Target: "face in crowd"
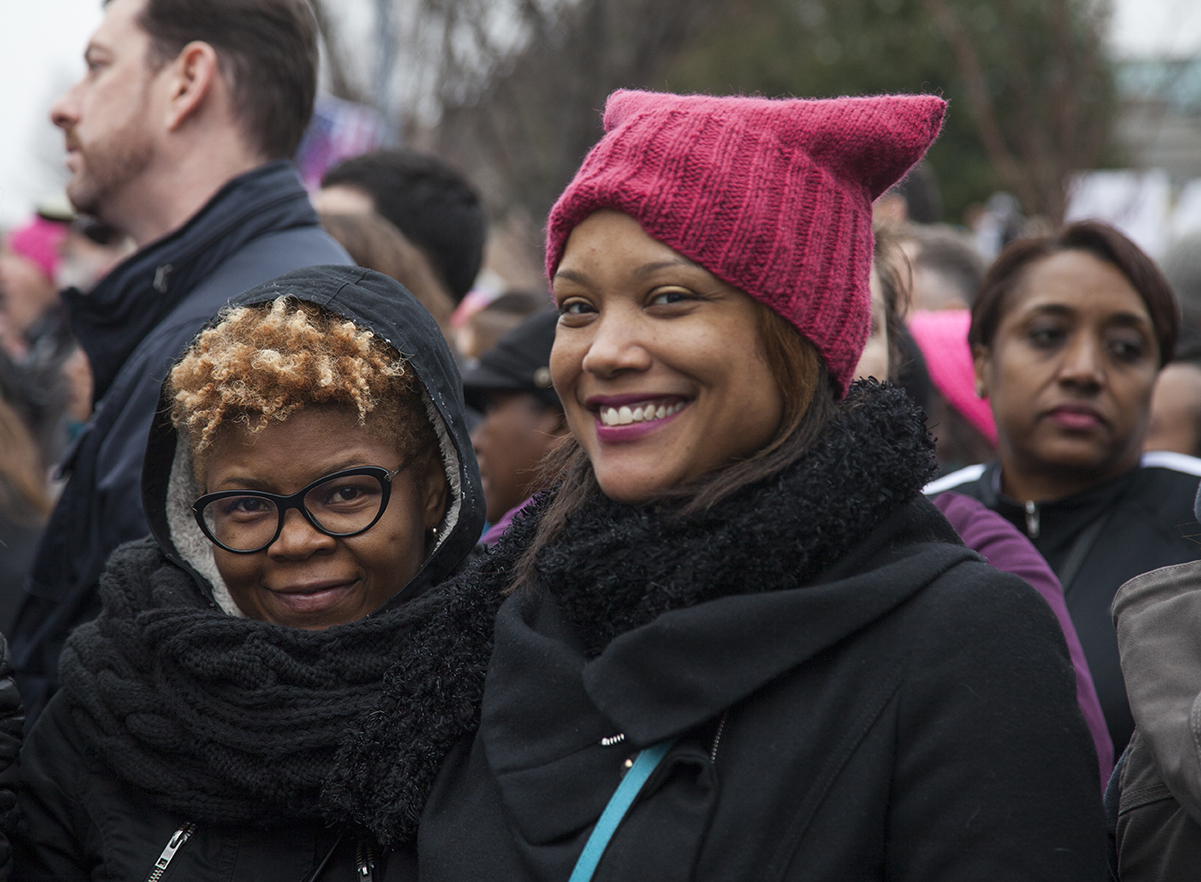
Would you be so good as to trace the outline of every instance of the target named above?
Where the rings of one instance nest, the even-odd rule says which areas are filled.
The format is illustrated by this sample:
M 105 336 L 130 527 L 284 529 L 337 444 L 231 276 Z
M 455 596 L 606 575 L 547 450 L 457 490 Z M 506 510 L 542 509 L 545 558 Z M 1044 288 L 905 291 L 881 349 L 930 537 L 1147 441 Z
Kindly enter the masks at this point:
M 560 442 L 565 431 L 563 414 L 528 392 L 495 390 L 485 395 L 483 417 L 472 432 L 471 439 L 478 463 L 487 506 L 487 520 L 494 525 L 508 512 L 521 504 L 544 486 L 540 473 L 540 464 L 549 452 Z
M 603 493 L 620 502 L 639 502 L 754 453 L 767 444 L 781 424 L 784 406 L 779 386 L 765 356 L 760 331 L 760 308 L 751 298 L 645 233 L 635 219 L 612 210 L 597 211 L 573 229 L 553 281 L 553 293 L 561 313 L 550 364 L 554 385 L 562 401 L 569 428 L 587 454 Z
M 266 546 L 243 554 L 214 544 L 216 566 L 238 608 L 250 618 L 298 628 L 315 629 L 360 620 L 397 594 L 421 568 L 430 529 L 438 524 L 445 508 L 446 479 L 427 456 L 404 452 L 375 425 L 360 425 L 356 413 L 339 407 L 308 407 L 279 422 L 272 422 L 254 434 L 236 423 L 222 428 L 204 459 L 205 494 L 227 491 L 259 491 L 286 497 L 337 473 L 372 465 L 391 476 L 382 484 L 373 476 L 351 475 L 330 481 L 304 496 L 305 512 L 296 506 L 285 511 L 280 525 L 277 505 L 263 497 L 231 496 L 211 503 L 230 531 L 253 529 L 279 530 Z M 330 535 L 360 528 L 377 512 L 380 517 L 361 532 L 349 536 Z M 351 518 L 344 529 L 334 518 Z M 229 536 L 211 526 L 219 540 Z
M 1138 464 L 1148 424 L 1150 402 L 1161 355 L 1155 327 L 1146 302 L 1120 268 L 1085 249 L 1064 249 L 1024 266 L 1012 291 L 1005 295 L 992 339 L 973 348 L 979 390 L 989 398 L 997 424 L 1005 492 L 1020 498 L 1051 498 L 1084 489 L 1118 475 Z
M 66 190 L 71 201 L 78 211 L 101 218 L 110 213 L 115 200 L 122 197 L 155 160 L 157 125 L 170 114 L 172 80 L 176 74 L 174 66 L 150 64 L 151 37 L 138 25 L 138 16 L 146 0 L 112 0 L 106 6 L 103 22 L 92 36 L 85 51 L 86 74 L 55 101 L 50 114 L 54 124 L 63 130 L 67 151 L 67 166 L 71 174 Z

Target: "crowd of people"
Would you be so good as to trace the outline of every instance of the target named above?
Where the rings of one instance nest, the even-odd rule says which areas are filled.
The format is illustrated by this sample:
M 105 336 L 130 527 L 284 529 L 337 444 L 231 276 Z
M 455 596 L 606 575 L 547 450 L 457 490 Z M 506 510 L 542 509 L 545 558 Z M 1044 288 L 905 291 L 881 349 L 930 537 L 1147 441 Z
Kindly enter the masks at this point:
M 430 155 L 385 148 L 335 164 L 310 194 L 291 163 L 317 94 L 318 27 L 305 0 L 110 0 L 84 54 L 88 71 L 50 109 L 67 147 L 69 206 L 47 203 L 5 234 L 0 252 L 0 635 L 0 879 L 29 880 L 962 880 L 1190 880 L 1201 860 L 1201 665 L 1195 624 L 1201 612 L 1201 242 L 1184 238 L 1160 266 L 1115 228 L 1096 221 L 1006 229 L 997 255 L 933 216 L 935 174 L 923 161 L 948 109 L 935 95 L 779 100 L 617 90 L 603 109 L 603 131 L 546 221 L 546 291 L 479 292 L 488 214 L 466 179 Z

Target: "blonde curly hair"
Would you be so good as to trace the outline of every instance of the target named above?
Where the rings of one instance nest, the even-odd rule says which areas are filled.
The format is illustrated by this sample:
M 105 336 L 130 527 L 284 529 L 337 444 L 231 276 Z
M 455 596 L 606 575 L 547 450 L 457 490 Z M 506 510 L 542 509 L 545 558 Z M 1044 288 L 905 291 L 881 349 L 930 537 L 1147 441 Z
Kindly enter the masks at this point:
M 168 380 L 172 421 L 177 430 L 187 435 L 198 473 L 201 469 L 203 455 L 223 428 L 236 424 L 252 435 L 274 421 L 282 422 L 309 405 L 343 407 L 357 415 L 359 426 L 370 426 L 407 455 L 437 451 L 438 444 L 424 404 L 420 383 L 407 369 L 407 363 L 389 344 L 349 320 L 310 303 L 283 295 L 273 301 L 228 309 L 215 326 L 201 333 L 171 371 Z

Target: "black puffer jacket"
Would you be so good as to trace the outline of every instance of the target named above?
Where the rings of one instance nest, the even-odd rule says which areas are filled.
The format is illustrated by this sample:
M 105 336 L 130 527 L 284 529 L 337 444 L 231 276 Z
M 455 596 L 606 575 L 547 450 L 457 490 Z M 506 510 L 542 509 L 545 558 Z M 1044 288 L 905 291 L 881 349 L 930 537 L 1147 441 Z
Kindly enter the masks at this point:
M 404 878 L 407 857 L 386 855 L 414 838 L 416 823 L 441 758 L 462 733 L 473 730 L 498 598 L 439 587 L 473 546 L 483 525 L 483 498 L 466 425 L 457 370 L 433 319 L 406 291 L 377 273 L 356 268 L 320 267 L 291 274 L 239 297 L 238 302 L 261 302 L 289 292 L 339 313 L 383 338 L 402 354 L 424 386 L 450 487 L 446 513 L 424 566 L 399 595 L 364 620 L 319 631 L 305 631 L 237 617 L 189 506 L 197 493 L 188 451 L 165 418 L 158 419 L 147 450 L 142 490 L 154 537 L 129 543 L 115 554 L 101 581 L 102 613 L 71 636 L 63 652 L 62 687 L 34 728 L 22 753 L 21 823 L 16 843 L 16 879 L 139 880 L 153 878 L 156 861 L 168 861 L 163 879 L 298 881 L 330 856 L 318 880 L 380 879 L 385 869 Z M 362 745 L 378 737 L 382 725 L 393 740 L 386 761 L 365 773 L 373 798 L 357 799 L 345 782 L 366 766 Z
M 512 595 L 500 611 L 478 733 L 451 753 L 422 816 L 418 849 L 422 882 L 565 880 L 634 753 L 678 737 L 609 845 L 594 879 L 608 880 L 998 880 L 1097 881 L 1105 874 L 1105 844 L 1094 749 L 1076 702 L 1066 646 L 1049 608 L 1026 583 L 983 564 L 918 491 L 933 469 L 924 423 L 902 392 L 868 384 L 852 388 L 846 410 L 816 447 L 780 477 L 744 489 L 693 520 L 594 497 L 572 518 L 564 536 L 538 554 L 537 588 Z M 533 534 L 540 508 L 516 522 L 476 578 L 502 586 Z

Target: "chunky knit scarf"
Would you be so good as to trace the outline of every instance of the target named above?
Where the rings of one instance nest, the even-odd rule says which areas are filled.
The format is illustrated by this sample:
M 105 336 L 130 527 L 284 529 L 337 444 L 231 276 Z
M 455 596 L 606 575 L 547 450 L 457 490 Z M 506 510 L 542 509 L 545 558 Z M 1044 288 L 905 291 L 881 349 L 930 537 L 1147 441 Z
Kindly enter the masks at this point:
M 385 705 L 404 706 L 404 739 L 391 745 L 390 779 L 388 817 L 380 830 L 397 840 L 411 836 L 442 757 L 461 735 L 474 730 L 499 595 L 485 596 L 463 583 L 434 590 L 392 611 L 322 631 L 305 631 L 229 616 L 211 606 L 185 571 L 169 562 L 150 540 L 125 545 L 114 556 L 101 583 L 103 613 L 68 639 L 61 661 L 65 696 L 78 731 L 122 780 L 144 790 L 155 804 L 199 823 L 251 823 L 265 827 L 306 819 L 353 820 L 342 815 L 322 815 L 321 793 L 348 732 Z
M 575 625 L 587 653 L 594 658 L 618 635 L 648 623 L 663 613 L 727 595 L 801 587 L 819 575 L 898 508 L 912 501 L 936 471 L 933 447 L 922 414 L 903 391 L 870 381 L 855 384 L 821 440 L 793 465 L 770 480 L 743 488 L 707 512 L 687 519 L 617 504 L 601 496 L 572 519 L 570 535 L 539 552 L 537 560 L 538 585 L 556 596 L 562 609 Z
M 438 768 L 452 745 L 476 730 L 495 614 L 517 559 L 532 539 L 545 499 L 515 524 L 480 565 L 392 612 L 327 631 L 307 632 L 224 616 L 202 600 L 191 578 L 146 540 L 119 550 L 101 584 L 104 613 L 71 637 L 63 656 L 63 679 L 77 727 L 121 778 L 147 791 L 155 802 L 193 820 L 273 824 L 318 817 L 368 831 L 386 848 L 411 841 Z M 730 594 L 801 586 L 818 575 L 886 517 L 913 499 L 934 471 L 933 448 L 920 413 L 900 391 L 870 383 L 854 386 L 825 436 L 793 466 L 768 481 L 742 489 L 707 513 L 687 519 L 597 497 L 575 514 L 568 532 L 537 555 L 538 588 L 555 593 L 594 657 L 616 636 L 672 610 Z

